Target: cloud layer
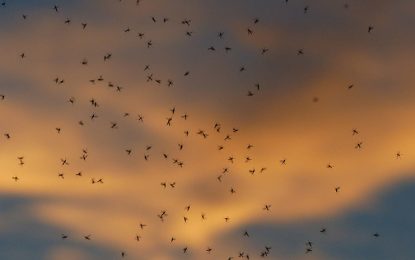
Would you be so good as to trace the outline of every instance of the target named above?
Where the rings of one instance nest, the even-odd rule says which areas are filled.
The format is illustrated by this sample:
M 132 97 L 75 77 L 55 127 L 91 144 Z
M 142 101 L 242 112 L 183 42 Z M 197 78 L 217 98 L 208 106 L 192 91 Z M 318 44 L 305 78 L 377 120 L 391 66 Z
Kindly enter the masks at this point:
M 271 246 L 269 259 L 389 259 L 401 254 L 402 259 L 412 259 L 415 253 L 404 241 L 410 238 L 412 209 L 402 193 L 411 195 L 414 167 L 414 96 L 414 37 L 411 33 L 413 3 L 406 1 L 347 1 L 320 1 L 309 3 L 302 1 L 194 1 L 142 0 L 138 6 L 135 1 L 61 1 L 57 3 L 44 0 L 7 2 L 1 9 L 0 92 L 5 97 L 0 102 L 0 133 L 11 135 L 0 139 L 1 186 L 3 211 L 0 226 L 3 245 L 0 256 L 9 259 L 24 259 L 34 255 L 36 259 L 115 259 L 125 252 L 128 259 L 226 259 L 242 252 L 258 259 L 265 246 Z M 305 254 L 307 240 L 313 240 L 313 253 Z M 161 221 L 157 215 L 163 211 L 168 215 Z M 320 234 L 321 227 L 327 227 L 327 234 Z M 377 239 L 371 236 L 377 232 L 382 235 Z M 89 234 L 93 240 L 83 239 Z M 166 124 L 171 116 L 171 127 Z M 262 209 L 271 204 L 269 211 Z

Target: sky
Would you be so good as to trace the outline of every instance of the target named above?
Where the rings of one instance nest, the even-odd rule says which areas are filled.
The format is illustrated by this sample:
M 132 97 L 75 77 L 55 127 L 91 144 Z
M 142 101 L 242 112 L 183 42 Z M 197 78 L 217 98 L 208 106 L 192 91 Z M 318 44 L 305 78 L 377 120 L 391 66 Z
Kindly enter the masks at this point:
M 181 259 L 415 259 L 415 250 L 411 242 L 415 231 L 413 198 L 415 194 L 415 101 L 415 51 L 413 1 L 355 0 L 139 0 L 38 0 L 1 0 L 0 11 L 0 224 L 0 259 L 45 259 L 49 260 L 124 259 L 164 260 Z

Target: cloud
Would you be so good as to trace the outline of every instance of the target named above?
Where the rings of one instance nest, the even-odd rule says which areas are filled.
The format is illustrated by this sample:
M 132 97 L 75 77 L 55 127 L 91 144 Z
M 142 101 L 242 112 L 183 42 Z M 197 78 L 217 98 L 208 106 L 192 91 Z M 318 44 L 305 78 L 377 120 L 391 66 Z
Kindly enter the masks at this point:
M 59 2 L 60 11 L 56 14 L 48 1 L 10 3 L 2 12 L 5 26 L 1 28 L 0 92 L 6 96 L 0 103 L 0 133 L 11 133 L 11 139 L 1 138 L 0 161 L 4 173 L 0 186 L 10 199 L 8 205 L 20 205 L 24 199 L 24 210 L 10 209 L 8 220 L 1 225 L 11 234 L 40 233 L 48 237 L 32 242 L 33 236 L 22 239 L 23 255 L 15 255 L 21 248 L 7 240 L 7 258 L 25 258 L 34 250 L 37 258 L 113 259 L 124 249 L 130 257 L 149 259 L 204 259 L 206 247 L 214 247 L 213 257 L 246 250 L 257 253 L 269 239 L 277 239 L 276 256 L 298 259 L 303 257 L 305 235 L 312 233 L 315 225 L 329 223 L 340 238 L 313 252 L 310 258 L 321 259 L 356 257 L 349 249 L 357 244 L 348 242 L 357 230 L 347 231 L 353 226 L 360 226 L 360 234 L 370 232 L 364 226 L 372 215 L 364 210 L 374 201 L 382 201 L 372 207 L 381 210 L 395 204 L 395 200 L 383 201 L 380 194 L 398 181 L 413 176 L 413 112 L 412 37 L 408 32 L 412 19 L 408 11 L 413 4 L 402 1 L 373 3 L 350 2 L 349 10 L 331 0 L 310 4 L 310 13 L 303 15 L 304 2 L 234 1 L 144 1 L 138 6 L 132 1 Z M 399 245 L 381 250 L 360 236 L 362 254 L 392 257 Z M 262 243 L 256 244 L 237 238 L 244 227 L 259 231 Z M 63 231 L 77 236 L 69 246 L 61 243 L 59 236 Z M 93 233 L 92 249 L 81 239 L 84 233 Z M 18 215 L 23 214 L 24 227 L 9 222 Z M 164 223 L 156 216 L 164 209 L 168 215 Z M 272 204 L 270 214 L 263 210 L 264 204 Z M 185 245 L 190 248 L 186 257 L 180 252 Z M 88 158 L 82 161 L 83 148 L 88 150 Z M 191 26 L 181 24 L 183 19 L 191 19 Z M 92 184 L 92 179 L 103 179 L 103 184 Z M 366 32 L 370 23 L 375 27 L 372 34 Z M 63 84 L 54 84 L 55 77 L 65 80 Z M 146 223 L 149 227 L 141 231 L 138 223 Z M 145 46 L 149 39 L 155 44 L 151 49 Z M 175 159 L 183 162 L 183 168 L 173 163 Z M 208 133 L 207 139 L 199 135 L 199 130 Z M 19 165 L 19 156 L 24 156 L 24 166 Z M 20 13 L 28 13 L 28 19 L 23 21 Z M 113 54 L 107 62 L 103 58 L 107 53 Z M 60 161 L 65 158 L 70 162 L 65 167 Z M 223 41 L 216 36 L 222 30 L 224 35 Z M 166 125 L 168 117 L 173 117 L 171 126 Z M 259 24 L 253 25 L 255 16 L 260 18 Z M 111 122 L 117 122 L 117 129 L 111 129 Z M 336 186 L 341 186 L 340 194 L 333 191 Z M 193 37 L 186 37 L 186 31 L 194 32 Z M 354 128 L 360 130 L 358 135 L 351 135 Z M 80 64 L 83 59 L 88 59 L 88 66 Z M 137 37 L 138 32 L 144 33 L 144 40 Z M 70 26 L 63 22 L 68 18 L 72 19 Z M 304 49 L 304 55 L 297 55 L 298 49 Z M 247 91 L 253 91 L 255 95 L 248 98 Z M 255 90 L 255 83 L 260 83 L 260 91 Z M 261 56 L 261 48 L 270 50 Z M 396 159 L 396 152 L 402 153 L 401 159 Z M 140 235 L 142 240 L 137 243 L 135 235 Z M 89 23 L 83 31 L 81 22 Z M 248 26 L 255 32 L 248 36 Z M 168 88 L 167 81 L 171 80 L 175 83 Z M 90 105 L 91 98 L 100 105 Z M 361 150 L 354 147 L 363 141 Z M 178 243 L 169 242 L 173 235 Z M 171 19 L 166 23 L 161 22 L 164 17 Z M 143 123 L 138 120 L 139 114 L 144 117 Z M 283 231 L 284 237 L 273 237 Z M 233 48 L 226 54 L 225 46 Z M 73 96 L 75 104 L 67 102 Z M 99 116 L 91 121 L 92 113 Z M 154 81 L 146 81 L 151 74 Z M 208 51 L 212 45 L 217 51 Z M 128 156 L 125 149 L 133 150 Z M 184 209 L 191 204 L 189 213 Z

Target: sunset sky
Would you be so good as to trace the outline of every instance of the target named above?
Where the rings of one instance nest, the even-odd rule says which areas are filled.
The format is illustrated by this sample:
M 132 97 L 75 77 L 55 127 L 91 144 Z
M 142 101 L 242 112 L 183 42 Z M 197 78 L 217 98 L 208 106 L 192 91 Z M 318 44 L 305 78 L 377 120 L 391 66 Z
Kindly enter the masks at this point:
M 348 0 L 72 0 L 0 0 L 0 259 L 41 259 L 52 260 L 127 259 L 159 260 L 182 259 L 414 259 L 415 209 L 415 50 L 415 1 Z

